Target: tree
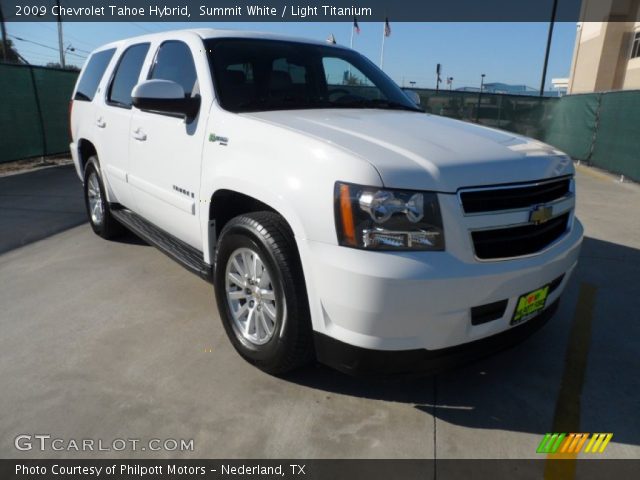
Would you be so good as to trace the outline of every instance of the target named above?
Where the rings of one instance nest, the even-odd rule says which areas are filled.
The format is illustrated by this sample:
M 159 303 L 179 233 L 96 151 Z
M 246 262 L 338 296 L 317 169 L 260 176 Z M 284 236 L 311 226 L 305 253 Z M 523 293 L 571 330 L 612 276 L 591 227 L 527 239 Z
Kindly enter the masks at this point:
M 5 60 L 4 43 L 0 40 L 0 60 L 9 63 L 24 63 L 18 53 L 12 40 L 7 39 L 7 46 L 8 46 L 6 58 Z
M 362 84 L 361 80 L 359 78 L 352 74 L 347 71 L 344 74 L 343 80 L 343 84 L 345 85 L 358 86 Z
M 53 68 L 62 69 L 63 67 L 59 64 L 61 63 L 54 62 L 50 62 L 45 65 L 45 66 L 49 68 Z M 64 68 L 66 70 L 79 72 L 80 68 L 75 65 L 66 65 Z

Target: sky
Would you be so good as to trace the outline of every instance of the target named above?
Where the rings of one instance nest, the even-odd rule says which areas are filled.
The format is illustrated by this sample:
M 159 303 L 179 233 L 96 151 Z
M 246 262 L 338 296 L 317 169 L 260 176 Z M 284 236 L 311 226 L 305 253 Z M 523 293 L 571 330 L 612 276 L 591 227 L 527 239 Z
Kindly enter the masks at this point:
M 454 77 L 453 88 L 479 86 L 482 73 L 486 74 L 485 83 L 498 82 L 530 86 L 539 89 L 549 24 L 541 22 L 519 23 L 391 23 L 391 36 L 385 39 L 383 68 L 398 84 L 409 86 L 414 81 L 418 87 L 434 88 L 436 64 L 442 63 L 442 78 Z M 67 54 L 67 62 L 81 66 L 89 52 L 100 45 L 116 40 L 148 33 L 175 29 L 203 27 L 271 32 L 322 40 L 333 34 L 339 44 L 350 45 L 352 22 L 333 23 L 286 22 L 256 23 L 171 23 L 167 22 L 121 23 L 110 22 L 100 23 L 65 22 L 63 26 L 65 48 L 70 45 L 76 50 Z M 41 64 L 59 61 L 56 23 L 28 23 L 8 22 L 6 30 L 21 54 L 32 64 Z M 576 22 L 556 23 L 547 76 L 547 89 L 551 89 L 551 78 L 569 77 L 576 32 Z M 380 65 L 383 23 L 360 22 L 360 35 L 354 35 L 354 48 Z M 18 41 L 15 36 L 31 41 Z

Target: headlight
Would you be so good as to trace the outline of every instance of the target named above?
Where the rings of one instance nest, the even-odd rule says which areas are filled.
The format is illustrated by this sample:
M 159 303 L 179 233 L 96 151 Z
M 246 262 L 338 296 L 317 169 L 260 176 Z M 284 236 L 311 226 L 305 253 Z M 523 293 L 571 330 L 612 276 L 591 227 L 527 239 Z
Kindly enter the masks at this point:
M 439 251 L 444 250 L 444 235 L 440 210 L 437 195 L 432 192 L 420 192 L 401 190 L 392 190 L 337 182 L 335 188 L 335 208 L 336 226 L 340 245 L 366 249 L 383 250 L 420 250 Z

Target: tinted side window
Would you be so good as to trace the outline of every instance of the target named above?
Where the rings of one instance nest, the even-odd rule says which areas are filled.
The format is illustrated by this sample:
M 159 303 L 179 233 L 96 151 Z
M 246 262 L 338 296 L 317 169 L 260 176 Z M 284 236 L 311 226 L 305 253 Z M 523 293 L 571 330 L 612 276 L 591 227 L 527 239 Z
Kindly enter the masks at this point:
M 88 101 L 92 100 L 96 92 L 101 79 L 116 49 L 110 49 L 94 53 L 91 57 L 82 74 L 79 80 L 75 95 L 74 100 Z
M 138 82 L 139 77 L 143 62 L 149 49 L 149 43 L 130 46 L 121 57 L 111 84 L 107 98 L 108 102 L 126 108 L 130 108 L 132 104 L 132 99 L 131 94 L 133 89 Z
M 150 79 L 160 79 L 173 81 L 181 85 L 185 92 L 185 96 L 190 97 L 193 93 L 197 93 L 197 76 L 195 66 L 191 52 L 189 48 L 185 43 L 177 41 L 167 41 L 161 45 L 158 51 L 155 62 L 151 72 Z
M 305 65 L 297 65 L 288 59 L 284 58 L 273 60 L 272 69 L 273 72 L 286 72 L 291 79 L 291 83 L 296 84 L 303 84 L 307 83 L 307 70 Z

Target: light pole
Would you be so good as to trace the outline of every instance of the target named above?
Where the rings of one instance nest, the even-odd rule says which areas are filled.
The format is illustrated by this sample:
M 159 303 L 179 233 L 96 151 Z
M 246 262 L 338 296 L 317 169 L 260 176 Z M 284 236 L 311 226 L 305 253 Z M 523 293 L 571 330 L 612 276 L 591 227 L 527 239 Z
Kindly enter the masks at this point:
M 482 73 L 484 74 L 481 74 L 481 83 L 480 90 L 478 96 L 478 100 L 476 116 L 476 123 L 479 123 L 480 108 L 481 102 L 481 96 L 483 91 L 484 85 L 484 81 L 486 74 Z
M 448 77 L 449 88 L 450 92 L 452 89 L 454 78 L 455 77 Z

